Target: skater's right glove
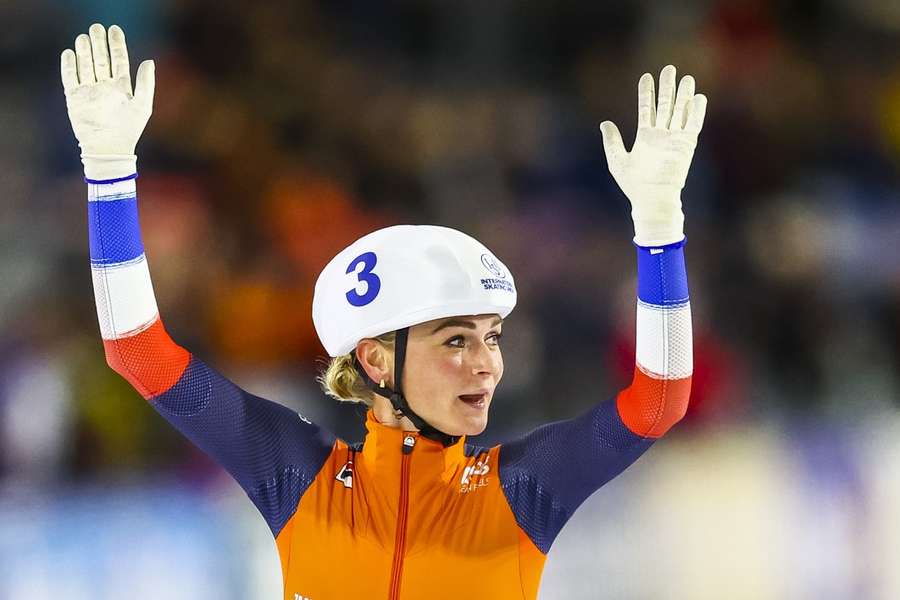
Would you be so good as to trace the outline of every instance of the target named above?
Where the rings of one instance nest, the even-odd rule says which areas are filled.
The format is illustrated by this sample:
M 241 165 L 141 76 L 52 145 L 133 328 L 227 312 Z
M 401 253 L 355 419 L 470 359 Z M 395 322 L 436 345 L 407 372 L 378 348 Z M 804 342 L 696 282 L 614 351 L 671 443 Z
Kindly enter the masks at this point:
M 75 51 L 66 48 L 61 55 L 61 74 L 71 126 L 80 145 L 85 177 L 88 181 L 110 181 L 134 176 L 136 172 L 135 147 L 151 114 L 155 81 L 155 66 L 152 60 L 143 61 L 138 68 L 133 93 L 124 33 L 120 27 L 112 25 L 108 33 L 101 24 L 93 24 L 88 34 L 80 34 L 75 41 Z

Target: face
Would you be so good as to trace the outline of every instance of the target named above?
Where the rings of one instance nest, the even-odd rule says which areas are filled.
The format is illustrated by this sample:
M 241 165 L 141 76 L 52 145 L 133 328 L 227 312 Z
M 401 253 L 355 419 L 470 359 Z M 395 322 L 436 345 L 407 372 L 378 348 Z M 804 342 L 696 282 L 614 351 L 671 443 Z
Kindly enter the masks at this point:
M 476 435 L 482 433 L 487 424 L 488 412 L 495 389 L 503 375 L 503 361 L 499 343 L 501 335 L 502 321 L 498 315 L 477 315 L 434 320 L 410 328 L 403 380 L 403 391 L 411 407 L 424 419 L 438 429 L 452 435 Z

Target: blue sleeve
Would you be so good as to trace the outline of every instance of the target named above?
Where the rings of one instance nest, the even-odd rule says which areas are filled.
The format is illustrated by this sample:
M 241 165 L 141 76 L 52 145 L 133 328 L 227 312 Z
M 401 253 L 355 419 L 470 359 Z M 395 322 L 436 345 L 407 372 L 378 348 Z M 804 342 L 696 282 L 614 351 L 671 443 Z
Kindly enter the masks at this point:
M 240 484 L 263 515 L 276 537 L 294 512 L 302 494 L 307 490 L 331 452 L 336 438 L 288 408 L 247 393 L 191 355 L 171 339 L 162 324 L 151 283 L 139 223 L 135 174 L 117 180 L 88 182 L 88 219 L 91 265 L 99 322 L 108 364 L 129 381 L 172 425 L 226 469 Z
M 653 444 L 653 439 L 643 438 L 631 432 L 621 420 L 613 397 L 578 418 L 545 425 L 512 442 L 501 445 L 499 452 L 499 475 L 502 489 L 519 525 L 542 552 L 546 554 L 559 532 L 578 507 L 595 491 L 615 477 L 636 460 Z
M 302 495 L 311 484 L 332 451 L 336 437 L 285 406 L 249 394 L 197 359 L 192 357 L 183 375 L 171 389 L 150 400 L 155 409 L 183 434 L 226 469 L 243 488 L 264 517 L 276 537 L 293 514 Z

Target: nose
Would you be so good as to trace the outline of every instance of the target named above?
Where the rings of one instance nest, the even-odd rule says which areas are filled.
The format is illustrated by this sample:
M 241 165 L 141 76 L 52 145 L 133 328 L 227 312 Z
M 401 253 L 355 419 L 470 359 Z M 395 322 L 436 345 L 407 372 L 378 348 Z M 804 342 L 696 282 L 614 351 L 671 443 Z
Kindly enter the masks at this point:
M 499 349 L 488 346 L 484 341 L 472 347 L 470 355 L 470 365 L 472 369 L 472 373 L 476 375 L 481 374 L 496 375 L 499 370 L 500 360 Z

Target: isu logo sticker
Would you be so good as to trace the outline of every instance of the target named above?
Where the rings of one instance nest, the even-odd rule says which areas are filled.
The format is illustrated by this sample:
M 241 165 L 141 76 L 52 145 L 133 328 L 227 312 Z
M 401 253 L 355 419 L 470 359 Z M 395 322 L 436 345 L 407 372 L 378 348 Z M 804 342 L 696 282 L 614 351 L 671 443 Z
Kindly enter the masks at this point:
M 496 289 L 508 292 L 514 292 L 514 288 L 512 282 L 507 279 L 507 275 L 500 262 L 490 254 L 486 253 L 481 256 L 481 261 L 486 270 L 491 273 L 492 277 L 481 278 L 480 281 L 485 290 L 492 290 Z
M 488 480 L 486 476 L 489 472 L 490 468 L 488 463 L 490 455 L 486 455 L 483 461 L 479 461 L 472 465 L 465 467 L 460 483 L 460 493 L 466 493 L 487 486 Z
M 507 275 L 496 258 L 489 254 L 486 253 L 481 256 L 481 262 L 486 269 L 496 277 L 504 279 Z

